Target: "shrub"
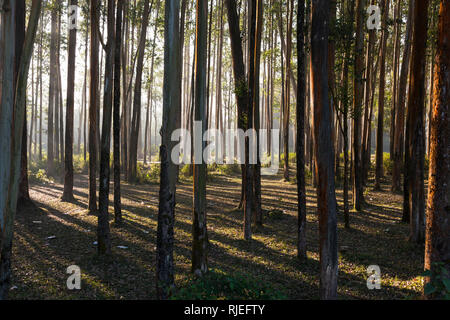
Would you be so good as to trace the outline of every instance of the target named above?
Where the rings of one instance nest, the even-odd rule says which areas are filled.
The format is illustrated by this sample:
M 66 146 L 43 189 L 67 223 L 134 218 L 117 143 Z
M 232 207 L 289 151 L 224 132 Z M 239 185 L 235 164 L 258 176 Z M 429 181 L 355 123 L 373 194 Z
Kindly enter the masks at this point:
M 251 277 L 250 275 L 237 273 L 229 274 L 223 271 L 216 269 L 211 269 L 206 275 L 200 278 L 190 280 L 187 285 L 178 289 L 171 298 L 173 300 L 252 300 L 285 299 L 286 297 L 281 293 L 275 290 L 266 284 L 259 280 Z
M 144 165 L 140 163 L 138 163 L 136 168 L 137 174 L 137 183 L 143 184 L 156 183 L 159 181 L 160 175 L 160 166 L 158 163 L 154 163 L 147 166 Z
M 180 168 L 180 175 L 186 178 L 192 177 L 192 173 L 190 169 L 191 164 L 186 164 Z
M 440 299 L 450 300 L 450 280 L 448 272 L 443 262 L 432 263 L 434 264 L 432 270 L 426 270 L 422 275 L 422 276 L 431 278 L 431 281 L 426 284 L 424 288 L 424 295 Z
M 393 162 L 390 158 L 390 154 L 388 153 L 383 153 L 383 164 L 384 172 L 385 174 L 392 175 L 393 166 Z
M 29 175 L 29 181 L 35 183 L 49 183 L 53 182 L 53 180 L 47 176 L 45 169 L 38 169 L 37 172 L 30 172 Z
M 82 154 L 77 154 L 73 156 L 73 165 L 74 173 L 81 173 L 86 174 L 88 173 L 89 155 L 88 153 L 86 156 L 86 162 L 84 159 L 84 155 Z
M 240 165 L 235 163 L 231 164 L 220 164 L 215 163 L 207 165 L 207 169 L 208 173 L 214 175 L 232 176 L 233 175 L 240 174 L 241 172 Z
M 296 153 L 294 152 L 292 152 L 288 154 L 288 160 L 290 164 L 295 164 L 296 162 Z M 284 166 L 284 162 L 285 156 L 283 152 L 280 156 L 280 166 Z
M 305 179 L 312 179 L 312 171 L 308 168 L 305 167 Z

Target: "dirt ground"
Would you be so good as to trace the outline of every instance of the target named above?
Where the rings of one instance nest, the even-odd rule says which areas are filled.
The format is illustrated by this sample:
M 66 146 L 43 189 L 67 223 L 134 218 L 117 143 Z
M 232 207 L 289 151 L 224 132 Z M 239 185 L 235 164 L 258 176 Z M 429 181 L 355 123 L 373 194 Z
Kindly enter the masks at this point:
M 155 299 L 155 262 L 157 215 L 159 184 L 132 185 L 122 182 L 122 205 L 125 222 L 120 228 L 114 225 L 111 213 L 111 231 L 113 256 L 105 259 L 97 256 L 95 247 L 97 216 L 87 214 L 87 175 L 75 175 L 75 191 L 76 203 L 61 202 L 63 187 L 62 183 L 31 184 L 30 193 L 37 208 L 28 207 L 18 212 L 15 227 L 11 299 Z M 307 186 L 307 224 L 308 260 L 302 264 L 296 260 L 296 183 L 283 181 L 281 171 L 278 176 L 262 177 L 262 202 L 265 212 L 275 209 L 283 210 L 283 214 L 278 216 L 264 216 L 264 227 L 253 230 L 253 239 L 245 242 L 242 231 L 243 212 L 236 209 L 240 194 L 240 175 L 229 177 L 214 175 L 209 180 L 207 190 L 208 207 L 209 268 L 217 268 L 228 273 L 241 272 L 261 280 L 291 299 L 318 299 L 319 276 L 318 229 L 315 192 L 309 182 Z M 342 213 L 338 217 L 339 271 L 338 294 L 340 299 L 418 299 L 422 291 L 423 247 L 407 243 L 408 225 L 401 223 L 401 195 L 391 193 L 389 181 L 385 181 L 380 192 L 372 191 L 370 180 L 364 196 L 368 203 L 362 212 L 351 212 L 351 230 L 344 229 Z M 177 187 L 175 237 L 175 281 L 177 286 L 183 286 L 190 278 L 192 183 L 183 180 Z M 79 265 L 82 273 L 82 290 L 68 290 L 66 284 L 67 277 L 66 268 L 71 265 Z M 366 270 L 369 265 L 378 265 L 381 270 L 381 290 L 368 290 L 366 283 L 368 275 Z M 339 206 L 342 210 L 342 189 L 338 183 L 337 196 Z M 110 213 L 114 210 L 110 202 Z

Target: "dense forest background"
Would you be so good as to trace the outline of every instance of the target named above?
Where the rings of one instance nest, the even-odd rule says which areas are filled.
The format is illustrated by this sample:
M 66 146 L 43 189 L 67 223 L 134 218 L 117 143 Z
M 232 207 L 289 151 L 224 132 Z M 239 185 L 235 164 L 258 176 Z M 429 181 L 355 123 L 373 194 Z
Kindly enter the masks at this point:
M 448 220 L 450 192 L 449 65 L 450 2 L 443 0 L 265 0 L 213 0 L 209 1 L 111 0 L 24 1 L 2 0 L 1 4 L 0 117 L 0 183 L 1 245 L 0 298 L 155 298 L 248 299 L 319 298 L 323 299 L 450 298 L 450 225 Z M 227 140 L 216 135 L 200 145 L 202 152 L 214 141 L 213 164 L 195 163 L 193 155 L 179 166 L 170 159 L 177 142 L 170 140 L 174 129 L 193 131 L 194 121 L 200 121 L 202 133 L 210 129 L 256 129 L 256 139 L 244 139 L 244 164 L 223 164 Z M 65 288 L 66 267 L 80 265 L 84 289 L 78 292 Z M 261 148 L 260 138 L 268 151 L 254 163 L 250 162 L 252 150 Z M 261 171 L 275 162 L 280 165 L 276 175 L 265 176 Z M 181 155 L 194 146 L 193 138 L 182 146 Z M 268 129 L 268 137 L 262 137 L 258 130 Z M 379 283 L 382 289 L 368 288 Z

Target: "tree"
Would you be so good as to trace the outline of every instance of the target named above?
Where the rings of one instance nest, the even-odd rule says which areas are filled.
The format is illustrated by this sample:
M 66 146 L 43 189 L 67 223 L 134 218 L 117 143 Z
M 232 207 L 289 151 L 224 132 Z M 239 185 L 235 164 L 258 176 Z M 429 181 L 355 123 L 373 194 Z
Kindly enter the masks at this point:
M 144 5 L 144 11 L 142 19 L 141 31 L 139 40 L 136 70 L 136 76 L 134 89 L 133 108 L 130 142 L 130 151 L 129 168 L 128 179 L 133 182 L 136 178 L 137 164 L 138 138 L 140 129 L 141 116 L 141 99 L 142 77 L 143 65 L 145 50 L 146 34 L 148 23 L 148 17 L 151 10 L 149 6 L 149 0 L 145 0 Z
M 90 56 L 90 88 L 89 123 L 89 202 L 88 207 L 91 214 L 97 211 L 96 181 L 97 163 L 97 157 L 98 149 L 96 136 L 98 128 L 97 123 L 97 113 L 99 101 L 98 93 L 99 73 L 98 67 L 99 29 L 98 21 L 99 5 L 98 0 L 92 0 L 90 9 L 91 25 L 90 35 L 91 39 Z
M 382 34 L 380 54 L 381 58 L 380 63 L 379 90 L 378 115 L 377 140 L 376 159 L 375 189 L 380 190 L 380 185 L 381 179 L 383 175 L 383 145 L 384 123 L 385 84 L 386 72 L 386 49 L 388 34 L 387 26 L 387 22 L 389 10 L 389 0 L 381 0 L 381 6 L 383 9 Z
M 284 95 L 283 125 L 283 139 L 284 161 L 284 179 L 289 182 L 289 135 L 290 127 L 289 129 L 290 117 L 290 73 L 292 72 L 291 67 L 292 41 L 292 24 L 293 18 L 294 2 L 287 0 L 287 15 L 286 46 L 285 63 L 286 61 L 285 75 L 284 86 L 285 84 Z M 280 28 L 280 34 L 282 37 L 282 28 Z
M 31 200 L 29 193 L 28 176 L 28 168 L 27 145 L 27 115 L 25 111 L 24 120 L 22 137 L 21 160 L 21 164 L 19 190 L 18 201 L 17 205 L 21 207 L 28 205 L 32 205 L 33 203 Z M 25 33 L 25 13 L 26 9 L 24 1 L 18 1 L 18 14 L 16 18 L 16 35 L 21 35 L 24 37 L 16 37 L 16 50 L 15 73 L 15 77 L 17 80 L 17 74 L 19 70 L 20 64 L 20 57 L 22 53 L 23 46 Z M 31 137 L 30 140 L 31 143 Z
M 363 98 L 364 78 L 363 80 L 364 58 L 364 35 L 363 33 L 365 0 L 356 0 L 356 29 L 355 56 L 353 93 L 353 148 L 352 152 L 353 156 L 353 202 L 355 210 L 360 211 L 364 201 L 363 192 L 362 176 L 363 174 L 361 165 L 362 161 L 361 156 L 361 141 L 360 137 L 361 129 L 361 124 L 360 120 Z
M 238 113 L 237 125 L 239 129 L 247 130 L 251 127 L 253 122 L 251 108 L 249 89 L 245 74 L 245 69 L 241 37 L 240 38 L 239 19 L 237 13 L 235 0 L 225 0 L 225 4 L 227 8 L 227 13 L 231 43 L 232 59 L 234 77 L 235 93 L 235 98 L 237 103 Z M 245 163 L 242 167 L 242 187 L 244 199 L 244 239 L 251 239 L 251 225 L 252 211 L 253 189 L 253 167 L 249 163 L 249 140 L 247 136 L 245 144 Z
M 297 58 L 298 56 L 297 71 L 298 76 L 297 85 L 297 104 L 296 113 L 297 129 L 296 150 L 297 172 L 297 193 L 298 201 L 297 205 L 298 217 L 298 232 L 297 253 L 298 259 L 306 259 L 306 250 L 307 246 L 306 241 L 306 201 L 305 178 L 305 127 L 304 123 L 305 119 L 305 84 L 306 80 L 305 59 L 304 23 L 305 15 L 305 0 L 298 0 L 297 23 Z
M 342 70 L 342 86 L 339 94 L 341 102 L 342 123 L 339 122 L 340 127 L 343 137 L 344 170 L 343 194 L 344 210 L 344 221 L 345 228 L 350 228 L 350 226 L 348 196 L 349 182 L 349 138 L 349 132 L 348 123 L 351 99 L 349 95 L 349 66 L 351 62 L 351 46 L 353 30 L 353 21 L 351 20 L 354 15 L 354 4 L 355 0 L 347 0 L 346 6 L 345 10 L 346 14 L 344 22 L 345 29 L 343 42 L 344 48 L 344 58 Z
M 70 202 L 74 200 L 73 191 L 73 178 L 74 174 L 73 169 L 73 136 L 74 114 L 74 92 L 75 70 L 76 39 L 76 27 L 72 27 L 69 31 L 68 65 L 67 96 L 66 119 L 65 146 L 65 167 L 64 190 L 62 197 L 62 200 Z M 70 6 L 78 6 L 78 0 L 70 0 Z M 69 11 L 69 13 L 77 15 L 76 9 L 74 14 Z M 76 15 L 75 20 L 76 22 Z
M 413 17 L 414 4 L 415 0 L 411 0 L 409 3 L 407 23 L 404 49 L 399 81 L 399 87 L 397 92 L 396 105 L 396 109 L 394 139 L 394 157 L 393 162 L 392 185 L 392 191 L 396 192 L 400 192 L 401 176 L 401 172 L 403 160 L 405 116 L 405 104 L 407 80 L 409 69 L 409 63 L 411 52 L 411 44 L 412 30 L 411 26 Z M 404 206 L 403 222 L 409 222 L 409 215 L 408 211 Z
M 56 84 L 55 82 L 57 70 L 56 71 L 57 49 L 57 34 L 58 10 L 58 6 L 54 0 L 52 4 L 51 15 L 51 29 L 50 52 L 50 70 L 49 91 L 48 100 L 49 98 L 48 111 L 47 141 L 47 174 L 51 176 L 55 175 L 54 160 L 54 112 L 56 101 Z
M 407 115 L 407 131 L 405 145 L 408 147 L 406 151 L 408 160 L 405 160 L 406 181 L 408 188 L 408 198 L 410 218 L 410 241 L 418 243 L 423 242 L 425 237 L 425 211 L 424 188 L 424 167 L 425 147 L 424 126 L 425 92 L 425 65 L 422 58 L 425 56 L 427 37 L 428 9 L 429 0 L 415 1 L 414 12 L 413 37 L 411 63 L 411 75 Z
M 105 65 L 103 108 L 103 117 L 101 143 L 100 172 L 99 199 L 99 207 L 97 232 L 98 244 L 97 246 L 99 254 L 111 254 L 111 243 L 109 225 L 109 211 L 108 213 L 109 201 L 110 169 L 110 149 L 113 96 L 113 80 L 115 52 L 115 0 L 108 0 L 107 29 L 108 37 L 107 42 L 104 48 L 106 52 Z
M 438 37 L 435 60 L 433 103 L 433 107 L 431 123 L 430 152 L 430 164 L 428 198 L 426 225 L 425 258 L 425 269 L 435 271 L 439 268 L 438 263 L 443 263 L 443 268 L 447 270 L 447 274 L 441 273 L 442 281 L 450 281 L 450 222 L 448 218 L 450 203 L 450 131 L 450 110 L 449 106 L 450 96 L 450 79 L 448 71 L 450 67 L 450 50 L 448 40 L 450 36 L 450 2 L 440 0 L 440 6 L 438 28 Z M 435 280 L 428 278 L 427 282 Z M 436 294 L 436 298 L 443 298 Z
M 207 272 L 207 252 L 208 242 L 207 229 L 206 206 L 206 165 L 201 158 L 199 163 L 195 162 L 199 160 L 194 157 L 193 176 L 193 190 L 194 198 L 192 234 L 193 239 L 192 248 L 192 271 L 196 276 L 201 276 Z M 201 147 L 202 155 L 205 147 L 205 143 L 203 139 L 203 134 L 206 129 L 206 69 L 207 39 L 207 2 L 202 0 L 197 0 L 196 17 L 197 15 L 196 30 L 195 61 L 195 92 L 194 121 L 201 121 L 201 130 L 198 134 L 202 137 L 200 145 L 194 142 L 194 150 Z M 198 140 L 194 137 L 194 141 Z M 194 128 L 194 134 L 196 133 Z
M 121 205 L 120 180 L 120 98 L 120 87 L 121 65 L 122 34 L 122 18 L 124 2 L 119 0 L 117 4 L 116 27 L 114 61 L 114 88 L 113 95 L 114 93 L 113 102 L 114 103 L 113 110 L 113 138 L 114 176 L 114 201 L 115 223 L 118 224 L 122 222 Z
M 163 111 L 161 132 L 160 159 L 161 163 L 157 237 L 156 279 L 157 295 L 159 299 L 167 299 L 174 284 L 174 265 L 173 258 L 175 199 L 177 174 L 176 176 L 176 166 L 170 159 L 174 143 L 171 139 L 171 135 L 176 126 L 176 119 L 170 115 L 174 114 L 179 107 L 180 101 L 178 97 L 180 93 L 181 81 L 178 76 L 178 70 L 181 66 L 179 51 L 179 20 L 180 4 L 179 0 L 167 0 L 165 4 L 164 55 Z
M 311 38 L 311 74 L 312 94 L 314 106 L 314 132 L 316 172 L 318 180 L 317 195 L 317 200 L 319 219 L 320 249 L 320 299 L 336 299 L 337 293 L 338 260 L 337 251 L 337 207 L 335 195 L 334 172 L 334 157 L 331 136 L 331 113 L 328 92 L 328 44 L 329 28 L 328 24 L 329 16 L 329 0 L 312 0 Z
M 257 225 L 261 226 L 263 221 L 261 198 L 261 162 L 259 157 L 260 151 L 260 139 L 259 130 L 261 126 L 260 121 L 260 75 L 261 45 L 261 41 L 263 25 L 263 0 L 257 0 L 254 14 L 256 15 L 255 28 L 255 46 L 253 50 L 255 52 L 254 57 L 254 87 L 252 91 L 254 94 L 253 104 L 254 122 L 254 126 L 256 133 L 256 163 L 254 167 L 254 203 L 255 201 L 254 210 L 254 220 Z
M 16 31 L 17 15 L 22 14 L 18 9 L 25 8 L 24 0 L 16 1 L 4 0 L 2 4 L 2 27 L 5 35 L 4 40 L 7 45 L 5 46 L 1 63 L 3 65 L 2 76 L 0 117 L 0 132 L 3 137 L 0 141 L 1 150 L 11 150 L 11 152 L 3 152 L 0 157 L 0 255 L 0 300 L 7 298 L 11 277 L 11 259 L 14 221 L 17 205 L 21 156 L 23 126 L 26 109 L 26 91 L 29 67 L 41 9 L 42 2 L 38 0 L 33 0 L 27 30 L 24 35 L 25 30 L 21 28 Z M 19 58 L 15 54 L 15 47 L 16 39 L 24 39 L 22 53 Z M 14 59 L 20 59 L 16 80 L 14 74 Z
M 398 84 L 398 79 L 400 59 L 400 46 L 401 30 L 401 26 L 400 22 L 402 1 L 400 0 L 393 0 L 393 7 L 395 3 L 394 20 L 394 38 L 393 71 L 393 84 L 391 104 L 391 112 L 390 135 L 390 159 L 394 160 L 394 146 L 395 128 L 397 100 Z

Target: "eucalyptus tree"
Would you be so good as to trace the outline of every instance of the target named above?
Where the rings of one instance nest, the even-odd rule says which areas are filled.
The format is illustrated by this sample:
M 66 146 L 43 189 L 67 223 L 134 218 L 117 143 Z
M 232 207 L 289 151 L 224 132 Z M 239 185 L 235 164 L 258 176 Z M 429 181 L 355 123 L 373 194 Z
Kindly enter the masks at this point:
M 313 114 L 314 122 L 315 161 L 318 174 L 317 201 L 319 220 L 320 248 L 320 299 L 337 299 L 338 262 L 337 247 L 337 207 L 335 193 L 334 168 L 334 156 L 331 135 L 331 108 L 328 91 L 328 47 L 329 25 L 328 27 L 330 0 L 312 0 L 311 38 L 311 79 L 314 108 Z
M 247 130 L 252 128 L 253 122 L 252 105 L 250 102 L 250 94 L 245 70 L 243 50 L 242 45 L 241 32 L 239 26 L 239 18 L 237 13 L 235 0 L 225 0 L 225 4 L 227 8 L 227 13 L 231 44 L 231 50 L 233 65 L 235 92 L 235 97 L 237 104 L 237 125 L 239 129 Z M 247 136 L 245 143 L 245 163 L 242 167 L 242 188 L 244 199 L 244 239 L 251 239 L 251 223 L 253 208 L 253 167 L 249 162 L 249 140 Z
M 26 92 L 29 67 L 41 10 L 42 0 L 33 0 L 26 33 L 24 26 L 17 23 L 24 12 L 19 9 L 25 7 L 25 0 L 3 0 L 2 5 L 2 26 L 4 46 L 2 59 L 1 63 L 3 67 L 2 73 L 1 96 L 0 121 L 0 132 L 3 137 L 0 141 L 0 149 L 5 150 L 11 150 L 11 152 L 3 152 L 0 157 L 0 282 L 0 300 L 7 298 L 11 277 L 11 259 L 14 221 L 17 205 L 21 159 L 22 137 L 26 108 Z M 23 48 L 20 55 L 16 55 L 17 44 Z M 18 65 L 14 63 L 19 59 Z
M 122 22 L 124 2 L 119 0 L 117 4 L 116 23 L 115 45 L 114 52 L 114 77 L 113 84 L 114 88 L 113 95 L 113 154 L 114 162 L 113 166 L 114 176 L 114 211 L 115 223 L 118 224 L 122 222 L 121 205 L 120 178 L 120 113 L 121 89 L 120 85 L 121 69 L 122 30 Z
M 145 52 L 146 34 L 148 23 L 148 19 L 151 8 L 149 4 L 149 0 L 144 0 L 144 10 L 141 23 L 141 30 L 137 49 L 136 72 L 133 101 L 133 109 L 131 126 L 129 159 L 128 178 L 131 181 L 136 180 L 137 170 L 138 142 L 138 138 L 140 130 L 141 114 L 141 97 L 142 79 L 144 56 Z M 151 6 L 153 6 L 153 2 L 152 0 Z
M 96 193 L 97 163 L 98 146 L 97 141 L 97 132 L 98 128 L 97 121 L 98 121 L 97 112 L 99 104 L 99 94 L 98 90 L 99 76 L 98 60 L 99 48 L 99 6 L 100 4 L 98 0 L 92 0 L 90 6 L 90 16 L 91 20 L 90 27 L 90 37 L 91 41 L 90 52 L 90 88 L 89 123 L 89 198 L 88 207 L 91 214 L 97 211 L 97 197 Z
M 71 25 L 69 32 L 68 61 L 67 99 L 66 114 L 65 149 L 65 162 L 64 191 L 62 197 L 63 201 L 74 201 L 73 190 L 74 177 L 73 164 L 73 148 L 74 102 L 75 69 L 76 39 L 77 29 L 76 31 L 76 26 Z M 69 18 L 75 18 L 75 21 L 71 21 L 72 25 L 76 20 L 77 10 L 73 11 L 75 12 L 69 11 Z M 74 7 L 78 5 L 78 0 L 71 0 L 70 5 Z
M 353 88 L 353 147 L 352 151 L 353 157 L 353 203 L 356 210 L 360 211 L 363 203 L 364 202 L 362 176 L 363 174 L 362 170 L 361 143 L 361 113 L 363 101 L 364 81 L 363 77 L 364 71 L 364 32 L 363 34 L 365 0 L 356 0 L 356 29 L 354 55 L 355 62 L 353 80 L 354 81 Z
M 403 200 L 408 202 L 410 217 L 410 241 L 418 243 L 422 243 L 425 238 L 425 213 L 424 168 L 425 146 L 424 118 L 425 100 L 425 64 L 422 62 L 426 52 L 429 0 L 415 1 L 413 23 L 413 36 L 411 62 L 411 76 L 408 101 L 407 118 L 407 124 L 405 146 L 406 155 L 405 170 L 408 172 L 406 180 L 408 191 L 408 198 Z
M 304 33 L 305 13 L 305 0 L 298 0 L 297 19 L 297 58 L 298 56 L 297 71 L 298 76 L 297 83 L 297 102 L 296 115 L 297 127 L 296 150 L 297 172 L 297 201 L 298 223 L 297 255 L 299 259 L 306 259 L 306 251 L 307 247 L 306 240 L 306 201 L 305 178 L 305 93 L 306 72 L 305 65 L 305 37 Z
M 107 17 L 107 32 L 108 36 L 106 44 L 102 44 L 106 52 L 105 63 L 104 91 L 103 104 L 103 117 L 101 143 L 99 198 L 99 206 L 97 232 L 98 245 L 97 246 L 99 254 L 111 254 L 111 244 L 109 222 L 109 211 L 108 213 L 109 201 L 110 169 L 110 150 L 111 128 L 113 101 L 113 85 L 115 53 L 115 0 L 108 0 Z
M 201 276 L 208 271 L 207 260 L 208 241 L 207 228 L 206 205 L 206 165 L 202 158 L 199 163 L 195 163 L 199 160 L 194 156 L 193 177 L 193 216 L 192 235 L 193 239 L 192 246 L 192 271 L 196 276 Z M 203 139 L 203 134 L 206 129 L 206 98 L 207 100 L 206 71 L 207 39 L 207 2 L 202 0 L 197 0 L 196 5 L 196 31 L 195 54 L 195 85 L 194 108 L 194 119 L 196 123 L 200 122 L 201 126 L 200 130 L 194 129 L 194 134 L 199 134 Z M 194 138 L 194 150 L 200 148 L 202 156 L 205 146 L 205 142 L 202 138 L 199 146 L 195 141 L 198 140 Z
M 167 299 L 174 284 L 174 262 L 173 258 L 174 240 L 174 229 L 176 184 L 177 176 L 176 165 L 170 159 L 174 147 L 174 143 L 171 139 L 171 134 L 176 128 L 176 119 L 171 115 L 175 114 L 180 106 L 180 101 L 179 97 L 181 85 L 181 81 L 178 71 L 181 66 L 179 46 L 179 29 L 180 0 L 168 0 L 165 2 L 164 37 L 164 72 L 163 95 L 163 111 L 161 132 L 160 159 L 160 182 L 158 215 L 157 236 L 156 273 L 157 298 L 162 299 Z
M 440 4 L 438 28 L 438 37 L 435 60 L 433 103 L 432 108 L 430 147 L 430 164 L 428 198 L 426 225 L 425 260 L 425 269 L 432 270 L 432 277 L 425 280 L 428 282 L 436 280 L 437 274 L 441 275 L 441 283 L 448 283 L 450 279 L 450 262 L 449 258 L 450 246 L 450 222 L 448 218 L 450 203 L 450 119 L 450 110 L 449 106 L 450 96 L 450 78 L 449 74 L 450 64 L 450 51 L 448 39 L 450 38 L 450 1 L 441 0 Z M 437 291 L 433 296 L 440 299 L 442 298 Z M 440 272 L 439 268 L 445 269 L 447 273 Z

